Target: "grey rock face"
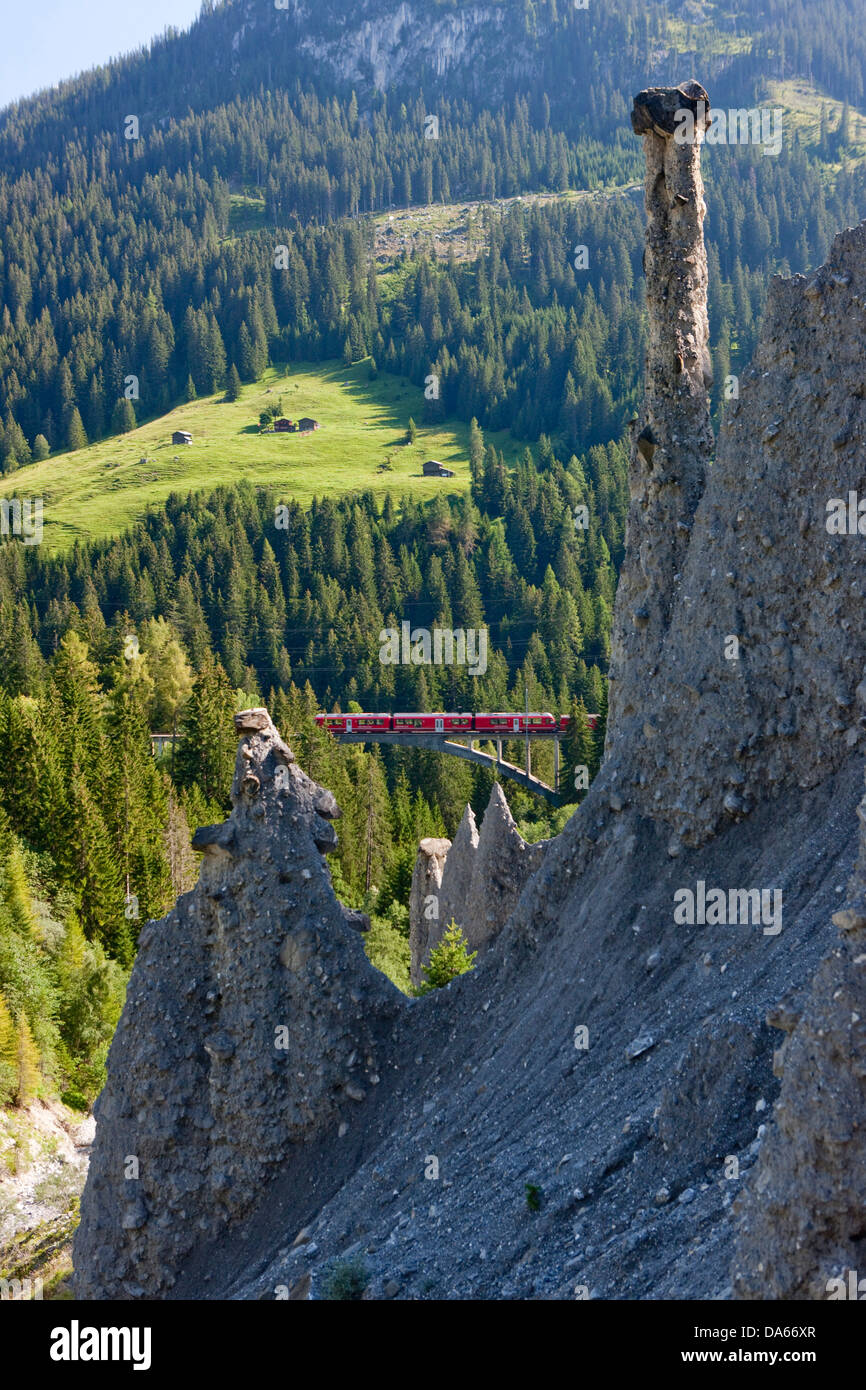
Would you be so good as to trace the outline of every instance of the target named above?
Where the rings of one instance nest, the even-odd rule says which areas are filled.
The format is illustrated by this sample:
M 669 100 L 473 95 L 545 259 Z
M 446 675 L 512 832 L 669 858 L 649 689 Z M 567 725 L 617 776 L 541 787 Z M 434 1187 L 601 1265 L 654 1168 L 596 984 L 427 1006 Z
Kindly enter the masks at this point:
M 410 911 L 411 979 L 420 984 L 432 948 L 438 943 L 453 918 L 462 929 L 470 949 L 483 955 L 512 913 L 528 880 L 540 868 L 548 842 L 531 845 L 524 841 L 516 827 L 501 786 L 495 782 L 479 833 L 471 807 L 467 806 L 452 845 L 448 840 L 423 840 L 419 846 Z M 437 915 L 430 921 L 424 914 L 424 897 L 429 894 L 435 899 Z
M 183 1260 L 198 1242 L 228 1235 L 298 1148 L 337 1130 L 385 1067 L 384 1043 L 405 1000 L 366 960 L 360 935 L 335 898 L 322 854 L 336 842 L 332 822 L 339 813 L 334 797 L 303 774 L 263 708 L 235 716 L 241 738 L 232 790 L 233 814 L 224 825 L 199 830 L 193 843 L 204 852 L 198 884 L 165 918 L 144 928 L 124 1010 L 110 1053 L 106 1087 L 98 1101 L 96 1137 L 74 1249 L 78 1293 L 89 1298 L 125 1298 L 135 1287 L 156 1298 L 171 1289 Z
M 756 1029 L 751 1019 L 727 1013 L 706 1020 L 686 1047 L 662 1093 L 656 1118 L 656 1132 L 666 1152 L 675 1154 L 679 1169 L 688 1172 L 706 1165 L 709 1158 L 720 1164 L 729 1155 L 736 1154 L 753 1140 L 761 1117 L 775 1096 L 779 1085 L 768 1072 L 767 1059 L 772 1050 L 772 1034 L 767 1026 Z
M 474 861 L 468 899 L 464 912 L 463 926 L 470 948 L 483 951 L 496 936 L 511 915 L 527 882 L 537 871 L 543 861 L 548 842 L 526 843 L 517 829 L 500 783 L 495 783 L 483 818 Z M 448 866 L 446 862 L 445 887 L 448 890 Z
M 782 1034 L 774 1065 L 783 1082 L 756 1173 L 737 1205 L 738 1233 L 732 1280 L 736 1296 L 748 1299 L 826 1299 L 831 1296 L 850 1297 L 850 1271 L 855 1273 L 855 1284 L 866 1275 L 863 1257 L 863 1196 L 866 1186 L 866 922 L 862 910 L 866 879 L 866 796 L 858 809 L 861 826 L 859 858 L 848 886 L 847 904 L 832 916 L 841 936 L 821 964 L 801 1008 L 793 1010 L 786 1000 L 768 1019 Z
M 444 865 L 439 905 L 438 936 L 430 942 L 431 946 L 440 939 L 452 917 L 465 930 L 463 919 L 468 915 L 467 910 L 480 836 L 472 808 L 468 804 L 465 809 Z

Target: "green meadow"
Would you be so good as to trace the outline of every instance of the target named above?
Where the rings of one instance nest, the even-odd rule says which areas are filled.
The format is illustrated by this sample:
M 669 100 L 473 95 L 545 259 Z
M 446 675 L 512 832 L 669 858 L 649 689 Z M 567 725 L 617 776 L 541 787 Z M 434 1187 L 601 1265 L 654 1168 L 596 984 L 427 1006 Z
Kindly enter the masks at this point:
M 118 535 L 174 492 L 194 492 L 248 480 L 254 484 L 277 486 L 281 499 L 309 503 L 314 496 L 337 495 L 371 489 L 378 495 L 413 493 L 425 498 L 469 490 L 468 426 L 453 419 L 430 428 L 421 425 L 425 405 L 422 389 L 382 372 L 370 382 L 368 360 L 348 367 L 338 363 L 293 364 L 287 374 L 272 368 L 258 382 L 244 387 L 239 401 L 228 403 L 221 395 L 197 399 L 125 434 L 19 469 L 5 481 L 7 494 L 44 500 L 44 547 L 59 553 L 78 540 Z M 260 434 L 259 413 L 280 396 L 287 417 L 311 416 L 322 428 L 310 434 Z M 456 474 L 451 480 L 422 477 L 422 462 L 435 457 Z M 485 436 L 512 461 L 520 447 L 506 431 Z M 170 440 L 175 430 L 187 430 L 194 436 L 192 445 L 174 446 Z M 404 445 L 410 416 L 417 422 L 416 445 Z

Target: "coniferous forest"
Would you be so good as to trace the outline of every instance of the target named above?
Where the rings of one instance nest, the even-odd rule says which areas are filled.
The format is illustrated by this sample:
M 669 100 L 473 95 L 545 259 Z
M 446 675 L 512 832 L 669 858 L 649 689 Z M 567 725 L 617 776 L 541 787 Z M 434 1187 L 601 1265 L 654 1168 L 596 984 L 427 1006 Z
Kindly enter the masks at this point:
M 264 702 L 308 773 L 332 789 L 345 813 L 331 867 L 338 894 L 373 913 L 373 958 L 405 987 L 409 886 L 419 837 L 454 833 L 466 802 L 483 812 L 491 774 L 430 752 L 340 746 L 312 722 L 318 709 L 523 709 L 573 715 L 565 769 L 597 766 L 602 754 L 611 618 L 628 508 L 627 424 L 639 401 L 644 348 L 641 159 L 627 120 L 632 94 L 670 67 L 698 69 L 722 104 L 752 105 L 768 80 L 807 75 L 830 101 L 864 104 L 866 40 L 853 3 L 824 8 L 783 0 L 700 7 L 700 22 L 676 22 L 665 6 L 624 0 L 582 12 L 555 0 L 506 5 L 489 73 L 440 77 L 422 61 L 381 90 L 372 72 L 309 63 L 300 44 L 341 34 L 376 6 L 328 0 L 303 22 L 268 5 L 240 6 L 206 3 L 192 29 L 0 112 L 0 463 L 8 496 L 26 490 L 26 465 L 56 456 L 68 468 L 84 444 L 122 434 L 188 399 L 258 379 L 269 364 L 364 359 L 421 387 L 432 372 L 442 387 L 425 418 L 470 421 L 471 493 L 424 503 L 398 495 L 324 495 L 275 526 L 276 493 L 246 485 L 172 498 L 125 534 L 53 556 L 5 539 L 0 558 L 0 1099 L 13 1102 L 42 1078 L 83 1105 L 94 1099 L 141 924 L 162 915 L 198 873 L 189 832 L 225 814 L 236 745 L 231 713 Z M 804 270 L 821 260 L 834 233 L 866 213 L 863 163 L 852 155 L 848 106 L 809 142 L 795 129 L 776 158 L 752 148 L 707 150 L 709 297 L 716 419 L 724 407 L 724 384 L 751 359 L 769 275 Z M 478 247 L 463 260 L 412 249 L 382 268 L 375 258 L 373 216 L 392 209 L 576 192 L 586 197 L 518 201 L 483 216 Z M 489 629 L 488 670 L 381 665 L 379 631 L 402 622 Z M 558 831 L 573 805 L 553 811 L 511 787 L 508 800 L 526 839 Z M 484 435 L 503 429 L 519 444 L 513 467 Z M 424 0 L 425 15 L 461 8 L 456 0 Z M 548 746 L 536 752 L 538 774 L 553 779 Z M 156 758 L 150 734 L 178 735 Z M 132 372 L 141 385 L 135 402 L 122 389 Z M 592 737 L 584 713 L 600 715 Z

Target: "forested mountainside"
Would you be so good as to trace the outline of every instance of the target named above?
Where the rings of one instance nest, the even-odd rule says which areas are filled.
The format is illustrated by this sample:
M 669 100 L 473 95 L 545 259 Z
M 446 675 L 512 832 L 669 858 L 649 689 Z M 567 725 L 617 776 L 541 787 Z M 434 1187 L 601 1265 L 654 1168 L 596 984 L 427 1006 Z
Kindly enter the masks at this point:
M 346 89 L 321 57 L 292 66 L 288 24 L 301 24 L 307 44 L 324 23 L 319 10 L 276 12 L 263 5 L 223 6 L 205 14 L 189 34 L 8 110 L 0 118 L 0 464 L 4 469 L 126 429 L 195 391 L 215 391 L 233 364 L 244 381 L 256 378 L 266 361 L 367 355 L 421 384 L 435 370 L 444 384 L 439 406 L 531 439 L 563 429 L 575 448 L 617 436 L 634 403 L 641 358 L 639 206 L 632 200 L 516 209 L 487 229 L 488 250 L 478 263 L 430 265 L 423 257 L 405 257 L 384 288 L 370 257 L 371 226 L 359 215 L 391 207 L 629 184 L 638 178 L 637 152 L 626 134 L 625 103 L 648 52 L 662 65 L 687 34 L 658 7 L 612 6 L 586 12 L 542 6 L 522 41 L 540 60 L 500 106 L 449 92 L 450 65 L 426 91 L 417 77 L 410 93 Z M 801 147 L 796 130 L 776 157 L 752 147 L 709 151 L 707 177 L 712 196 L 710 298 L 719 380 L 750 355 L 767 275 L 815 263 L 836 227 L 856 219 L 863 204 L 862 165 L 845 166 L 847 123 L 841 119 L 816 148 Z M 769 72 L 806 71 L 855 103 L 862 36 L 848 35 L 842 5 L 769 59 Z M 702 61 L 718 48 L 719 88 L 713 99 L 747 103 L 767 66 L 755 10 L 742 6 L 735 30 L 696 25 L 687 33 Z M 580 68 L 602 52 L 619 60 L 614 87 Z M 508 30 L 518 7 L 492 7 Z M 124 381 L 138 377 L 138 400 L 125 400 Z M 569 66 L 568 76 L 545 73 L 552 57 Z M 410 7 L 400 22 L 410 30 L 424 19 Z M 361 13 L 339 6 L 345 25 L 363 22 Z M 555 116 L 552 98 L 566 87 L 569 100 Z M 576 268 L 576 247 L 587 246 L 587 268 Z M 235 65 L 217 78 L 219 52 Z M 797 35 L 799 7 L 784 7 Z M 576 34 L 583 21 L 591 26 L 592 44 Z M 428 115 L 438 120 L 437 138 L 429 139 Z M 602 109 L 613 92 L 618 110 Z
M 138 929 L 125 912 L 125 893 L 135 893 L 144 919 L 178 888 L 177 860 L 182 810 L 206 819 L 226 800 L 235 738 L 227 716 L 241 703 L 268 698 L 282 727 L 335 786 L 358 758 L 312 726 L 315 710 L 356 701 L 364 708 L 508 708 L 515 704 L 569 711 L 576 702 L 603 715 L 605 666 L 627 498 L 625 453 L 620 446 L 597 447 L 563 465 L 544 442 L 539 467 L 529 453 L 512 475 L 475 428 L 473 497 L 423 506 L 410 500 L 322 499 L 308 513 L 294 504 L 276 526 L 277 493 L 244 487 L 201 498 L 175 499 L 125 537 L 48 560 L 35 549 L 5 547 L 0 554 L 0 641 L 3 699 L 0 739 L 8 756 L 0 790 L 15 831 L 56 858 L 59 880 L 79 897 L 84 928 L 127 961 Z M 399 902 L 407 895 L 405 859 L 415 848 L 400 811 L 389 829 L 387 800 L 404 782 L 422 824 L 454 831 L 465 804 L 491 784 L 462 764 L 456 769 L 438 755 L 387 752 L 375 785 L 358 789 L 360 823 L 346 825 L 335 860 L 354 898 L 370 887 L 365 819 L 375 791 L 374 881 L 400 864 Z M 487 672 L 471 677 L 465 668 L 381 664 L 380 631 L 406 620 L 425 626 L 488 628 Z M 178 730 L 182 739 L 154 772 L 147 733 Z M 22 764 L 41 790 L 35 797 L 22 789 Z M 105 777 L 118 778 L 119 794 L 104 799 Z M 517 794 L 518 814 L 531 816 L 532 798 Z M 572 762 L 596 765 L 598 748 L 591 748 Z M 550 749 L 542 749 L 537 766 L 549 774 Z M 574 526 L 578 507 L 586 507 L 587 528 Z M 61 702 L 63 680 L 73 693 Z

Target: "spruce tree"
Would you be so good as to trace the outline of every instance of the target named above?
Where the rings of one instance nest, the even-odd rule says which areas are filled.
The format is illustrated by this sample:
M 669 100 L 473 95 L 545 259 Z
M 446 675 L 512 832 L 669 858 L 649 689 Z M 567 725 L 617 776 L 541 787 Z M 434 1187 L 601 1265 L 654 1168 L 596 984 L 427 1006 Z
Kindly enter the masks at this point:
M 425 981 L 414 990 L 416 995 L 421 996 L 448 985 L 452 980 L 474 968 L 477 952 L 469 952 L 467 942 L 462 930 L 452 918 L 441 940 L 431 951 L 429 963 L 424 967 Z
M 236 366 L 233 362 L 227 375 L 226 396 L 226 402 L 234 402 L 240 399 L 242 387 L 241 379 Z
M 588 721 L 586 708 L 582 699 L 575 697 L 571 703 L 567 733 L 562 742 L 563 762 L 561 777 L 561 790 L 568 801 L 580 801 L 594 774 L 596 763 L 596 755 L 593 737 Z
M 18 1050 L 17 1039 L 17 1032 L 13 1018 L 2 993 L 0 993 L 0 1106 L 8 1104 L 12 1101 L 16 1093 L 18 1072 L 17 1057 Z
M 20 847 L 15 843 L 6 862 L 2 896 L 3 902 L 7 909 L 12 923 L 17 930 L 35 938 L 38 933 L 36 920 Z
M 137 424 L 134 406 L 131 400 L 125 397 L 119 397 L 116 402 L 112 412 L 111 429 L 112 434 L 120 434 L 127 433 L 135 429 Z
M 16 1044 L 16 1078 L 15 1105 L 20 1108 L 26 1108 L 33 1100 L 41 1081 L 39 1054 L 34 1041 L 26 1015 L 22 1010 L 18 1020 Z
M 195 683 L 185 711 L 181 740 L 177 750 L 176 771 L 183 785 L 190 786 L 197 783 L 208 801 L 219 803 L 227 812 L 230 808 L 229 794 L 237 742 L 233 721 L 236 703 L 233 689 L 223 666 L 211 658 Z
M 79 450 L 87 445 L 87 438 L 79 410 L 74 406 L 69 417 L 66 429 L 66 446 L 68 450 L 73 451 Z

